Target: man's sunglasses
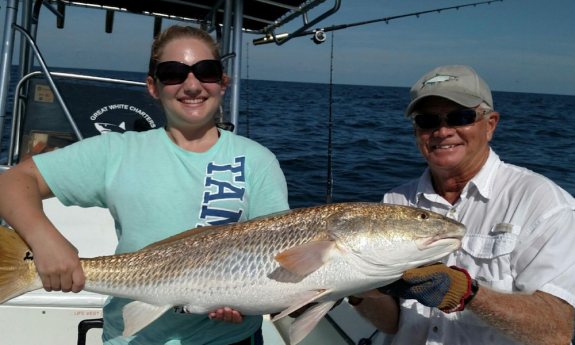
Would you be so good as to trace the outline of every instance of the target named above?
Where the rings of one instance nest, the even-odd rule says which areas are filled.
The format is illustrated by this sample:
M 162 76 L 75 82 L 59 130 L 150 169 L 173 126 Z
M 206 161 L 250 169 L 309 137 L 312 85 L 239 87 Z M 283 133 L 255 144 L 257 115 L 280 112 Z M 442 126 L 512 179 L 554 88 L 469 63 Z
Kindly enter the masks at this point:
M 442 113 L 444 114 L 425 112 L 419 113 L 414 113 L 412 116 L 412 122 L 419 130 L 430 130 L 440 128 L 443 118 L 445 118 L 445 123 L 450 127 L 460 127 L 470 125 L 478 121 L 479 117 L 491 113 L 492 109 L 462 109 L 447 113 Z
M 187 78 L 189 73 L 192 72 L 197 80 L 203 83 L 216 83 L 222 80 L 223 73 L 222 64 L 216 60 L 201 60 L 190 66 L 184 63 L 175 61 L 168 61 L 157 64 L 155 75 L 162 84 L 167 85 L 171 85 L 182 84 Z

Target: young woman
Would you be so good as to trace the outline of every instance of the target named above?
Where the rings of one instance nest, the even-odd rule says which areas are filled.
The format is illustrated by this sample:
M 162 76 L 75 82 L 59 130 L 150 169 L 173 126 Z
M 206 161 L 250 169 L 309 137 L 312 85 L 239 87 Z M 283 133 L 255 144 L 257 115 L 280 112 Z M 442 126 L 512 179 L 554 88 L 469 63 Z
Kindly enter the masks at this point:
M 217 128 L 214 120 L 229 80 L 222 70 L 217 45 L 209 34 L 193 27 L 173 26 L 157 36 L 152 46 L 147 83 L 150 94 L 161 102 L 167 118 L 167 127 L 143 132 L 110 133 L 88 139 L 50 153 L 39 155 L 16 166 L 0 176 L 0 214 L 17 231 L 33 250 L 35 262 L 45 289 L 79 292 L 84 286 L 84 275 L 75 249 L 48 220 L 41 207 L 41 199 L 55 196 L 66 205 L 107 207 L 115 220 L 119 242 L 116 253 L 135 251 L 157 241 L 194 227 L 239 222 L 263 215 L 288 209 L 286 182 L 277 160 L 269 150 L 251 140 Z M 122 309 L 130 300 L 110 297 L 104 307 L 104 344 L 252 344 L 261 340 L 261 316 L 243 316 L 227 307 L 207 315 L 180 314 L 177 309 L 168 312 L 132 337 L 122 338 L 123 326 Z

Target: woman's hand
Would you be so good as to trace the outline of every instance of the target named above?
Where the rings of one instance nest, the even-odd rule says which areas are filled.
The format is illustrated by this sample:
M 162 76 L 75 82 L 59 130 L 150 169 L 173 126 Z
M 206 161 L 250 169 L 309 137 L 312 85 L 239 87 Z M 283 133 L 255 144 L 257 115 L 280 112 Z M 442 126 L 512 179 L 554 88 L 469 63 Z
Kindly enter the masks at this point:
M 85 279 L 84 273 L 78 255 L 77 249 L 61 235 L 57 235 L 44 238 L 41 245 L 36 245 L 33 251 L 34 261 L 44 288 L 47 292 L 54 291 L 72 292 L 76 293 L 84 289 Z
M 224 307 L 226 308 L 221 308 L 216 310 L 216 311 L 209 313 L 208 316 L 211 319 L 217 319 L 215 320 L 231 323 L 238 324 L 242 322 L 243 318 L 239 311 L 231 309 L 232 308 Z
M 53 225 L 44 212 L 42 205 L 42 200 L 54 196 L 32 158 L 9 169 L 0 175 L 0 214 L 18 233 L 31 249 L 33 253 L 33 259 L 45 290 L 50 291 L 78 292 L 83 289 L 85 281 L 84 274 L 78 256 L 78 251 Z

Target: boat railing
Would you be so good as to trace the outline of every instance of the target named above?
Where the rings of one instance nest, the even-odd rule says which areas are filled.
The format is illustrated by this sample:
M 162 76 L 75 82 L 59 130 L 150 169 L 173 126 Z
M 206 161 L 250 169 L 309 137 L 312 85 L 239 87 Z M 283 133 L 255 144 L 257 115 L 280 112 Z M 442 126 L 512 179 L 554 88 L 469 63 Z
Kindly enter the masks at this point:
M 54 82 L 53 78 L 52 78 L 44 59 L 37 46 L 35 41 L 29 33 L 22 27 L 16 24 L 12 24 L 12 27 L 21 33 L 26 40 L 27 40 L 29 45 L 32 49 L 37 59 L 41 69 L 44 73 L 49 84 L 56 98 L 60 104 L 74 131 L 78 139 L 82 141 L 83 137 L 72 118 L 66 104 Z
M 40 68 L 48 83 L 55 98 L 60 105 L 68 121 L 77 140 L 82 140 L 84 137 L 73 118 L 62 95 L 52 77 L 58 75 L 58 76 L 71 78 L 120 83 L 124 83 L 130 85 L 145 85 L 144 83 L 140 83 L 129 81 L 124 81 L 105 78 L 59 73 L 51 73 L 34 39 L 26 29 L 15 23 L 11 23 L 11 29 L 20 32 L 22 36 L 27 42 L 27 46 L 31 48 L 39 64 Z M 27 81 L 41 72 L 33 72 L 21 78 L 14 92 L 15 96 L 11 136 L 8 159 L 8 166 L 13 165 L 14 161 L 15 149 L 17 150 L 20 126 L 20 104 L 19 100 L 23 97 L 20 92 L 24 84 L 27 85 Z M 1 104 L 0 108 L 2 113 L 6 106 L 5 101 L 7 94 L 7 87 L 2 87 L 0 100 Z M 3 137 L 4 121 L 5 117 L 3 113 L 0 118 L 0 138 Z

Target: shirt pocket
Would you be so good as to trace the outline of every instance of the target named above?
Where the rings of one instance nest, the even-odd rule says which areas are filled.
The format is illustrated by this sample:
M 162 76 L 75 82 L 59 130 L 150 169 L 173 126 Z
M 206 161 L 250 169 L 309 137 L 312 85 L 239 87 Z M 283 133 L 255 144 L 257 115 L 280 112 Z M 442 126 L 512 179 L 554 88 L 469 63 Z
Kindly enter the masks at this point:
M 472 277 L 478 280 L 480 284 L 502 292 L 512 292 L 513 288 L 513 281 L 512 272 L 510 264 L 510 255 L 517 243 L 520 226 L 506 223 L 502 223 L 494 225 L 488 234 L 467 234 L 462 240 L 462 249 L 465 254 L 460 256 L 460 264 L 467 269 Z
M 488 234 L 466 234 L 462 241 L 462 251 L 458 257 L 457 264 L 467 269 L 470 275 L 478 281 L 480 285 L 484 286 L 497 291 L 509 293 L 513 291 L 513 278 L 510 263 L 510 255 L 516 245 L 520 227 L 512 224 L 503 223 L 493 226 Z M 484 322 L 468 310 L 461 311 L 463 312 L 449 314 L 448 318 L 459 321 L 464 324 L 471 325 L 478 327 L 489 327 Z

